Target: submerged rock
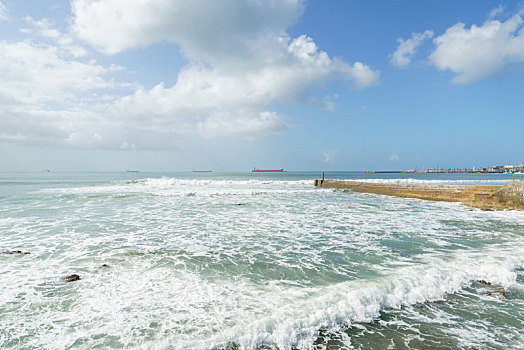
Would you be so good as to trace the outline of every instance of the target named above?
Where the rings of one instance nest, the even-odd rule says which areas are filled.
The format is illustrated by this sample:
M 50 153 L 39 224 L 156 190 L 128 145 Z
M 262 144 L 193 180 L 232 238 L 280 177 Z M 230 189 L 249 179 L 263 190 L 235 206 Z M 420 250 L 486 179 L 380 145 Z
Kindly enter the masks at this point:
M 490 296 L 496 296 L 505 297 L 506 295 L 506 291 L 502 289 L 501 290 L 497 290 L 492 292 L 489 292 L 485 295 Z
M 80 276 L 76 274 L 72 274 L 63 278 L 67 282 L 71 282 L 80 280 Z
M 15 250 L 11 251 L 5 251 L 0 253 L 0 254 L 11 255 L 27 255 L 31 253 L 29 252 L 24 252 L 20 250 Z
M 105 264 L 103 264 L 99 267 L 104 268 L 109 268 L 110 266 L 109 265 L 104 263 Z
M 221 346 L 215 347 L 214 346 L 213 350 L 238 350 L 241 348 L 240 345 L 234 342 L 229 342 L 226 344 Z
M 487 281 L 483 280 L 477 280 L 477 282 L 484 285 L 491 286 L 491 283 Z

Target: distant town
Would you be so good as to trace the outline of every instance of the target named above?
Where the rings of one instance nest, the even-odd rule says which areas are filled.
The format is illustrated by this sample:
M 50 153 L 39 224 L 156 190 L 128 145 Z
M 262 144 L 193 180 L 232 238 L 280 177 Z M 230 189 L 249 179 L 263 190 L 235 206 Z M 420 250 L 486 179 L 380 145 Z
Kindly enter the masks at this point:
M 463 169 L 454 168 L 454 169 L 441 168 L 420 170 L 414 169 L 410 169 L 404 172 L 407 173 L 497 173 L 520 174 L 524 174 L 524 164 L 518 165 L 500 165 L 492 166 L 485 168 L 478 168 L 474 167 L 470 169 L 465 168 Z

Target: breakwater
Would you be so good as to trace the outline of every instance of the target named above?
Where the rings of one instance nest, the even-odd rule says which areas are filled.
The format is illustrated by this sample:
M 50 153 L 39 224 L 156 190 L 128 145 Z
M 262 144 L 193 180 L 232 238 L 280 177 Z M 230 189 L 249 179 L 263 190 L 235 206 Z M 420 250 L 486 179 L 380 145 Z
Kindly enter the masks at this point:
M 332 180 L 315 180 L 315 186 L 325 188 L 349 189 L 356 192 L 377 194 L 408 198 L 413 198 L 437 201 L 462 202 L 465 205 L 486 210 L 524 210 L 524 181 L 511 181 L 504 185 L 423 185 L 401 184 L 384 184 L 354 181 Z

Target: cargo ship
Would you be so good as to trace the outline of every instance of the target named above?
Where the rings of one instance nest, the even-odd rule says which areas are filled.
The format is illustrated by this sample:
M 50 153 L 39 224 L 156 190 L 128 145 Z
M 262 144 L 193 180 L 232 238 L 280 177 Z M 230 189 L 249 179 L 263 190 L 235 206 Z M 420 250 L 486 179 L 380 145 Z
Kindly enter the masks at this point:
M 251 171 L 254 172 L 284 172 L 284 169 L 259 169 L 255 168 Z

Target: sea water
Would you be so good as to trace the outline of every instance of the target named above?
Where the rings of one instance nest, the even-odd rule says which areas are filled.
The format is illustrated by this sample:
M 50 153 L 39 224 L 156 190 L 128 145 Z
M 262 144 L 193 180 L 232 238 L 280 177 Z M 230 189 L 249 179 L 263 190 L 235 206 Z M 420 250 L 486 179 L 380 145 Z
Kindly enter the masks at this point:
M 0 349 L 89 349 L 93 348 L 170 349 L 505 349 L 524 348 L 524 212 L 512 211 L 485 212 L 455 203 L 425 201 L 313 187 L 313 181 L 321 173 L 48 173 L 0 173 L 0 253 L 0 313 Z M 506 175 L 466 174 L 394 174 L 326 173 L 326 178 L 395 183 L 446 184 L 502 184 L 511 179 Z M 78 273 L 80 280 L 67 283 L 63 277 Z M 31 254 L 4 254 L 15 249 Z

